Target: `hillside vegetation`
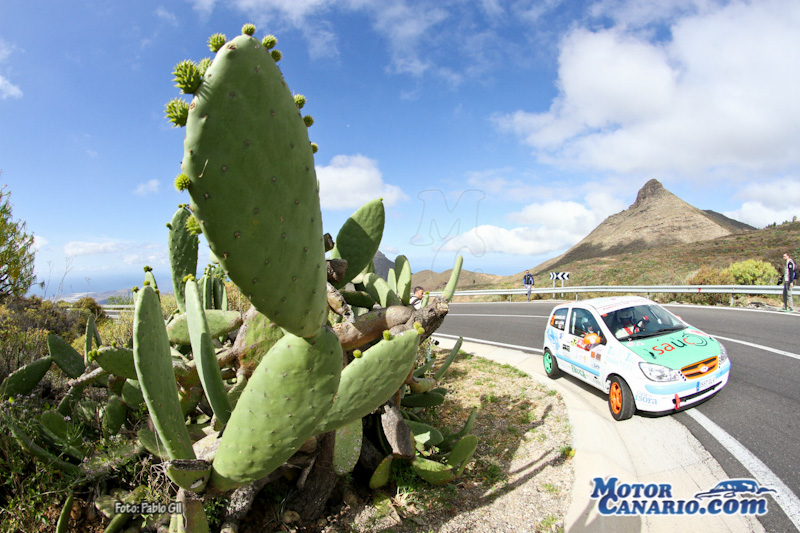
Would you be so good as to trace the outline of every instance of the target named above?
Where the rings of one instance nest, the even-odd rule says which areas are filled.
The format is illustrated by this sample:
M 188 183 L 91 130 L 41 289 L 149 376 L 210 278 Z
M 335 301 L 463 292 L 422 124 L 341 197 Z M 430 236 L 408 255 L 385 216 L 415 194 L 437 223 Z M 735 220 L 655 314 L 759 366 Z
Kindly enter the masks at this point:
M 795 258 L 800 257 L 800 222 L 792 222 L 707 241 L 650 248 L 603 257 L 597 257 L 560 264 L 556 270 L 547 267 L 547 263 L 530 268 L 538 287 L 550 286 L 549 271 L 570 272 L 570 279 L 567 283 L 571 286 L 619 285 L 675 285 L 688 284 L 691 277 L 703 266 L 721 270 L 737 262 L 753 259 L 770 263 L 779 272 L 783 271 L 783 253 L 787 251 Z M 510 276 L 502 276 L 470 272 L 463 269 L 458 285 L 459 290 L 514 288 L 521 287 L 521 281 L 524 271 Z M 433 291 L 441 290 L 449 279 L 450 271 L 439 273 L 423 271 L 414 275 L 413 282 Z

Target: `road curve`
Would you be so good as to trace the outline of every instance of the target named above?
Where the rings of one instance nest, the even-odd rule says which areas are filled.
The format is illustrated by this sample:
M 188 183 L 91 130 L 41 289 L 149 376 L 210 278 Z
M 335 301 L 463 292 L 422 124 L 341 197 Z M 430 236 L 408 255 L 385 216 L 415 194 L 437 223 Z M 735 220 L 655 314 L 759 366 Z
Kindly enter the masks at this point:
M 776 502 L 770 501 L 769 513 L 758 518 L 766 531 L 795 531 L 800 520 L 800 474 L 800 373 L 800 314 L 682 305 L 666 306 L 689 323 L 716 337 L 726 346 L 733 365 L 730 380 L 726 388 L 710 400 L 688 411 L 665 417 L 653 418 L 635 417 L 637 426 L 646 420 L 656 423 L 641 431 L 650 431 L 678 422 L 696 438 L 724 470 L 724 478 L 752 477 L 753 465 L 730 451 L 708 428 L 717 427 L 756 457 L 755 461 L 773 473 L 790 493 L 787 515 Z M 436 333 L 520 347 L 531 356 L 526 364 L 541 364 L 541 351 L 546 320 L 556 301 L 534 301 L 517 303 L 454 303 L 444 324 Z M 583 389 L 588 401 L 610 420 L 603 395 L 572 378 L 562 378 L 569 389 Z M 626 446 L 637 446 L 637 436 L 624 423 L 617 425 L 627 437 Z M 655 531 L 648 521 L 647 531 Z

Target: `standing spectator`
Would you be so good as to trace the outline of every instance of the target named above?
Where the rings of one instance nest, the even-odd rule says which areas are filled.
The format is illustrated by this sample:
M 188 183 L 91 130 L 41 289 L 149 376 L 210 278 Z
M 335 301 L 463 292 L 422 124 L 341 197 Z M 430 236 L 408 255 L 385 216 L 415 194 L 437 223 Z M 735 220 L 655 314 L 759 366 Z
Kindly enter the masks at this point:
M 529 270 L 527 270 L 523 278 L 523 287 L 527 289 L 527 301 L 530 302 L 531 291 L 534 286 L 534 279 L 532 275 Z
M 784 253 L 783 257 L 786 262 L 784 270 L 783 281 L 783 306 L 782 310 L 787 311 L 793 311 L 793 301 L 792 290 L 796 276 L 796 266 L 794 260 L 790 257 L 788 253 Z
M 422 305 L 422 299 L 424 295 L 424 289 L 420 286 L 415 286 L 412 291 L 412 295 L 408 304 L 416 309 L 420 309 Z

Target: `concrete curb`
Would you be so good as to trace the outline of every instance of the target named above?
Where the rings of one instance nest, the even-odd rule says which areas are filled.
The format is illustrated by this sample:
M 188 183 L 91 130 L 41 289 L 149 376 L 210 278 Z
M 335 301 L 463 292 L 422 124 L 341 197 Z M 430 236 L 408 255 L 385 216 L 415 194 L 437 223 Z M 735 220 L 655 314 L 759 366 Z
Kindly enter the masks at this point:
M 572 490 L 570 507 L 565 518 L 565 530 L 569 532 L 636 532 L 671 533 L 675 531 L 742 532 L 764 532 L 763 528 L 756 518 L 724 515 L 662 516 L 651 515 L 641 516 L 611 517 L 599 515 L 595 501 L 590 498 L 594 478 L 616 476 L 620 483 L 671 484 L 673 499 L 690 500 L 696 493 L 707 490 L 728 477 L 717 462 L 685 427 L 670 416 L 651 418 L 636 416 L 624 422 L 615 422 L 609 414 L 605 396 L 599 391 L 572 378 L 549 379 L 542 369 L 541 355 L 472 342 L 464 342 L 461 349 L 466 352 L 517 368 L 541 383 L 559 392 L 567 407 L 573 435 L 575 481 Z M 436 337 L 442 348 L 451 348 L 456 342 L 452 338 Z

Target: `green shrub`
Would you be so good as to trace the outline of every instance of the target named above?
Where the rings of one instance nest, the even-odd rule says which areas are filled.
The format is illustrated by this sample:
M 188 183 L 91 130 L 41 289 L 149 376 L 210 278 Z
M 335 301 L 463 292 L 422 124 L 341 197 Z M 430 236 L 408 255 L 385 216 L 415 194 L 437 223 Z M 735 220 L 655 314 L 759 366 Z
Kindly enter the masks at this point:
M 732 264 L 725 270 L 731 276 L 735 284 L 742 285 L 773 285 L 777 284 L 779 276 L 778 272 L 771 264 L 764 261 L 750 259 Z
M 10 373 L 30 362 L 48 354 L 47 335 L 52 332 L 71 342 L 79 336 L 79 328 L 77 316 L 66 309 L 53 302 L 35 297 L 29 298 L 9 299 L 5 305 L 0 305 L 0 382 Z
M 727 269 L 722 270 L 706 265 L 702 265 L 695 273 L 691 275 L 687 281 L 688 285 L 734 285 L 734 279 Z M 728 303 L 730 299 L 730 294 L 719 294 L 701 293 L 688 295 L 686 299 L 692 303 L 709 305 L 724 304 Z

